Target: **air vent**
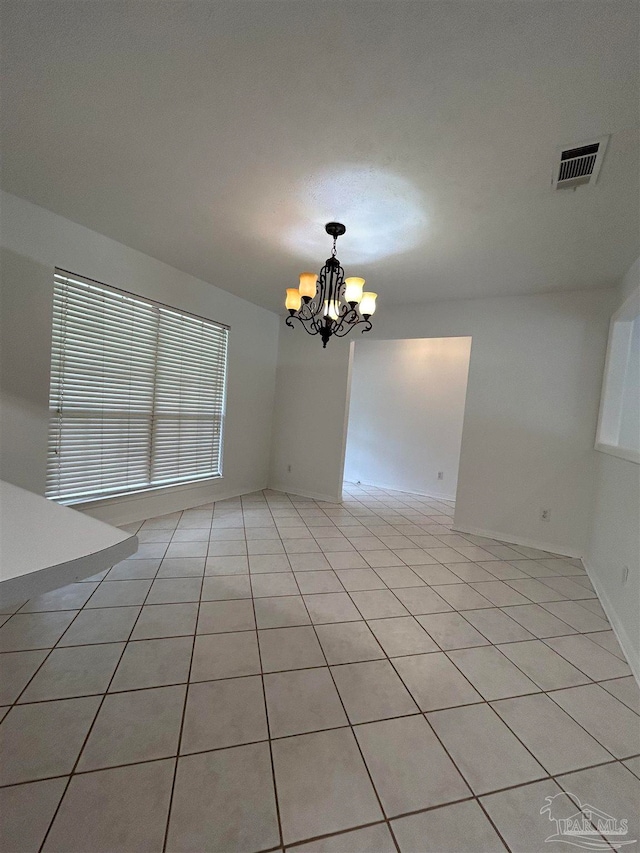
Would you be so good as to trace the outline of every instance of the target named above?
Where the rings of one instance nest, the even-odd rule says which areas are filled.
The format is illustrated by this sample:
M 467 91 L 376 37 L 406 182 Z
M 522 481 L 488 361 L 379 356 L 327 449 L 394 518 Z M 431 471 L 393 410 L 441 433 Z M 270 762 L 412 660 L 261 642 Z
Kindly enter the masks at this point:
M 577 146 L 559 149 L 559 158 L 556 162 L 553 175 L 552 184 L 556 189 L 573 188 L 583 185 L 595 184 L 606 148 L 609 137 L 608 136 Z

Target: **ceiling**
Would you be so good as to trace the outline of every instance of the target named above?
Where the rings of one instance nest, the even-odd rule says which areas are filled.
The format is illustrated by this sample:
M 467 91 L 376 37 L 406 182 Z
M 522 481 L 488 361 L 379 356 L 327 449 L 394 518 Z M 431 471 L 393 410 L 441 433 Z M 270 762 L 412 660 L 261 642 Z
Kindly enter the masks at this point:
M 347 275 L 363 274 L 383 304 L 613 286 L 639 253 L 638 3 L 625 0 L 538 0 L 534 2 L 361 0 L 234 0 L 230 2 L 86 2 L 13 0 L 3 3 L 3 188 L 258 304 L 280 311 L 286 286 L 296 285 L 298 271 L 319 268 L 331 246 L 322 226 L 330 219 L 344 220 L 348 232 L 337 244 Z M 571 191 L 550 188 L 557 146 L 578 144 L 606 134 L 612 135 L 597 185 Z

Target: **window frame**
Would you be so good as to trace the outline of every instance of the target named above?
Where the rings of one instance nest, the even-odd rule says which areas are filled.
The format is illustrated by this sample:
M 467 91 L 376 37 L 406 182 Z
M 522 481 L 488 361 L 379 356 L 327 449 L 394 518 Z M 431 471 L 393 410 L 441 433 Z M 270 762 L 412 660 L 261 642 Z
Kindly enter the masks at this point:
M 640 465 L 640 450 L 621 445 L 613 439 L 619 430 L 625 379 L 629 364 L 629 349 L 634 322 L 640 318 L 640 287 L 636 287 L 613 315 L 610 322 L 597 428 L 594 449 L 602 452 Z
M 229 358 L 229 325 L 124 289 L 57 267 L 54 271 L 54 286 L 58 277 L 67 278 L 78 283 L 96 287 L 130 298 L 154 309 L 163 310 L 212 325 L 225 333 L 223 374 L 220 414 L 218 464 L 219 473 L 209 473 L 187 479 L 156 483 L 147 483 L 128 488 L 124 485 L 121 489 L 100 494 L 91 494 L 76 496 L 62 496 L 46 493 L 47 498 L 60 504 L 69 506 L 94 504 L 98 505 L 129 498 L 141 497 L 147 494 L 170 489 L 177 491 L 187 490 L 224 479 L 224 455 L 228 386 Z M 53 372 L 49 384 L 48 419 L 48 432 L 55 417 L 55 409 L 52 405 Z M 55 328 L 52 327 L 50 366 L 53 366 Z M 156 420 L 151 416 L 150 440 L 153 444 L 153 424 Z M 47 479 L 49 475 L 50 456 L 47 452 Z M 153 355 L 155 364 L 158 355 L 157 350 Z M 158 374 L 154 373 L 154 386 Z

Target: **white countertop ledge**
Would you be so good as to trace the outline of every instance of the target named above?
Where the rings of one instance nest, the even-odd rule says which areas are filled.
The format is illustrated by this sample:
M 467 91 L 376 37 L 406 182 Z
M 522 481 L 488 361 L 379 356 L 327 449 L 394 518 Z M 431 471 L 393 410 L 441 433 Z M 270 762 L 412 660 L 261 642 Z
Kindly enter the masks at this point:
M 75 510 L 61 505 L 4 481 L 0 481 L 0 606 L 14 604 L 93 575 L 131 556 L 138 549 L 138 541 L 136 537 Z

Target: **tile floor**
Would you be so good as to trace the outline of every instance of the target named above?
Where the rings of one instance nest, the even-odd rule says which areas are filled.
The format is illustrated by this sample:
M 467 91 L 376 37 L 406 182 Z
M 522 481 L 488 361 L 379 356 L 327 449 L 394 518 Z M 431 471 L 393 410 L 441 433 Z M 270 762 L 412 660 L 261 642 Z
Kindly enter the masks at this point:
M 37 850 L 86 853 L 105 851 L 238 851 L 294 850 L 325 853 L 555 851 L 566 845 L 545 842 L 554 827 L 540 811 L 547 798 L 566 791 L 629 823 L 629 838 L 639 838 L 640 767 L 639 692 L 580 561 L 451 531 L 453 504 L 403 493 L 346 485 L 344 503 L 335 505 L 267 491 L 129 525 L 140 537 L 139 553 L 103 574 L 26 602 L 0 617 L 0 847 L 7 853 Z

